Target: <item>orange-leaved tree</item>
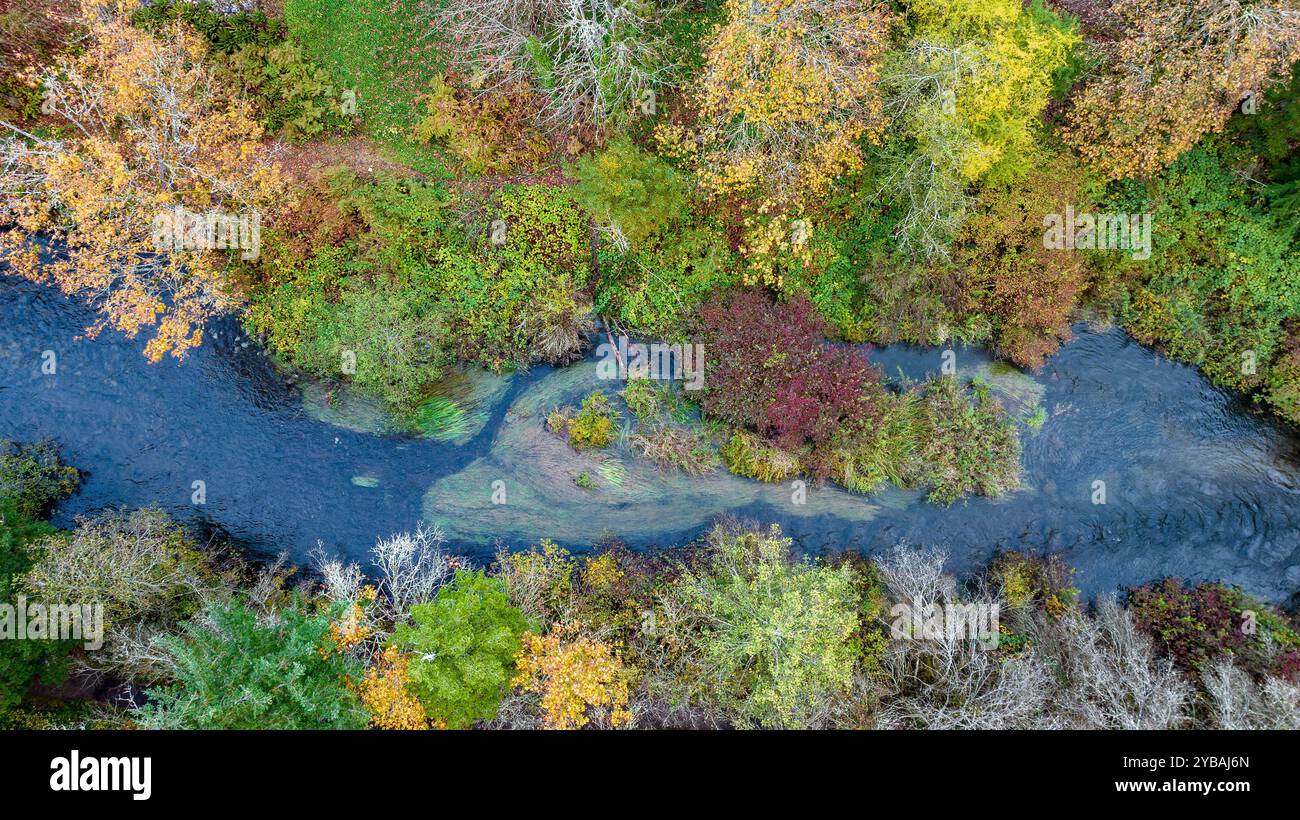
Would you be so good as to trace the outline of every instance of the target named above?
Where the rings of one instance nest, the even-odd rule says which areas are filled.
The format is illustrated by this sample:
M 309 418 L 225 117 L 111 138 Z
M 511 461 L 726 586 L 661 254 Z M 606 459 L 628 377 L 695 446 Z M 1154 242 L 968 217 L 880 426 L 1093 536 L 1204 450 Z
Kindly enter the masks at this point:
M 1114 0 L 1110 7 L 1116 20 L 1116 37 L 1105 49 L 1108 59 L 1106 69 L 1076 95 L 1064 137 L 1105 178 L 1148 177 L 1164 168 L 1208 133 L 1219 132 L 1242 103 L 1250 104 L 1269 85 L 1286 74 L 1286 70 L 1300 55 L 1300 10 L 1292 0 L 1275 3 L 1240 0 Z
M 404 730 L 420 730 L 432 727 L 446 729 L 445 723 L 430 721 L 420 701 L 409 689 L 409 672 L 410 656 L 390 646 L 386 648 L 366 672 L 358 687 L 358 693 L 362 702 L 370 713 L 372 725 L 381 729 Z
M 201 342 L 204 322 L 239 303 L 224 273 L 230 257 L 224 250 L 238 247 L 246 258 L 257 253 L 261 209 L 272 203 L 283 189 L 277 168 L 260 142 L 262 134 L 245 99 L 219 81 L 207 63 L 206 41 L 179 24 L 154 36 L 131 27 L 125 17 L 129 5 L 101 0 L 85 0 L 82 9 L 88 34 L 84 53 L 63 59 L 43 74 L 45 109 L 63 122 L 58 136 L 38 136 L 4 122 L 11 134 L 0 143 L 0 222 L 14 226 L 0 238 L 0 255 L 16 274 L 38 281 L 52 281 L 66 294 L 85 298 L 100 311 L 100 319 L 86 331 L 92 337 L 108 325 L 134 336 L 144 328 L 156 328 L 144 351 L 152 362 L 170 353 L 178 359 Z M 61 240 L 64 250 L 42 265 L 37 236 Z

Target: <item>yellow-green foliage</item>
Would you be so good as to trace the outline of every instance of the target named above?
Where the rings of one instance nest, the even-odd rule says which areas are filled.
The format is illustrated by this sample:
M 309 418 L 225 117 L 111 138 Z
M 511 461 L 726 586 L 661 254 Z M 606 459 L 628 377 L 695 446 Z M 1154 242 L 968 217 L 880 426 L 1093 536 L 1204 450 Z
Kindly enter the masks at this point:
M 540 622 L 560 621 L 568 618 L 573 602 L 574 574 L 578 564 L 569 552 L 548 539 L 542 539 L 539 544 L 518 552 L 499 551 L 496 556 L 497 572 L 503 580 L 510 603 Z
M 580 411 L 569 423 L 568 427 L 570 444 L 577 449 L 602 448 L 608 446 L 614 440 L 616 414 L 609 403 L 608 397 L 601 391 L 596 391 L 584 398 Z
M 638 420 L 646 420 L 651 421 L 657 418 L 661 408 L 659 389 L 651 379 L 628 379 L 627 386 L 619 393 L 629 409 Z
M 685 186 L 670 166 L 662 160 L 637 148 L 631 141 L 624 137 L 614 140 L 603 153 L 583 157 L 572 172 L 579 179 L 573 193 L 578 202 L 602 224 L 615 230 L 633 247 L 638 247 L 665 228 L 680 220 L 687 210 Z
M 433 77 L 423 99 L 426 115 L 411 131 L 416 143 L 441 145 L 458 161 L 459 171 L 471 174 L 501 174 L 530 169 L 544 159 L 551 148 L 544 136 L 525 120 L 532 101 L 524 89 L 516 87 L 499 94 L 472 96 L 457 92 L 442 73 Z
M 757 436 L 746 431 L 737 429 L 720 451 L 723 462 L 732 473 L 766 482 L 778 482 L 799 474 L 799 461 L 797 457 L 766 442 Z
M 579 283 L 585 284 L 589 259 L 590 237 L 586 219 L 570 195 L 562 188 L 544 185 L 522 185 L 503 189 L 497 201 L 497 217 L 506 223 L 506 251 L 537 261 L 551 269 L 570 272 Z
M 1021 567 L 1014 565 L 1010 565 L 1004 568 L 1000 578 L 1002 595 L 1007 604 L 1013 607 L 1025 607 L 1032 601 L 1033 591 L 1029 580 Z
M 915 457 L 917 446 L 917 425 L 920 409 L 918 396 L 913 390 L 897 394 L 883 393 L 878 400 L 879 417 L 847 424 L 836 434 L 832 448 L 834 480 L 854 492 L 869 493 L 889 482 L 904 488 L 916 482 Z
M 1007 181 L 1018 177 L 1033 159 L 1040 116 L 1049 101 L 1053 72 L 1065 65 L 1069 51 L 1081 38 L 1042 6 L 1041 0 L 1027 6 L 1019 0 L 912 0 L 908 6 L 915 21 L 914 42 L 940 47 L 925 54 L 913 48 L 912 55 L 926 71 L 941 73 L 959 64 L 956 74 L 939 82 L 950 82 L 953 95 L 950 103 L 926 112 L 925 118 L 951 118 L 965 138 L 960 141 L 958 170 L 965 180 Z
M 903 393 L 881 397 L 878 417 L 847 424 L 836 433 L 831 452 L 834 479 L 853 491 L 868 493 L 889 481 L 901 487 L 930 487 L 930 500 L 949 503 L 970 493 L 996 497 L 1020 487 L 1020 446 L 1018 431 L 999 403 L 978 387 L 972 400 L 960 384 L 948 376 L 927 382 Z
M 765 532 L 719 526 L 709 536 L 710 568 L 706 575 L 687 570 L 680 582 L 679 592 L 705 615 L 706 625 L 702 638 L 706 667 L 717 679 L 714 697 L 741 721 L 770 726 L 800 727 L 831 700 L 848 692 L 858 655 L 861 605 L 854 570 L 847 565 L 833 568 L 791 559 L 791 543 L 775 525 Z

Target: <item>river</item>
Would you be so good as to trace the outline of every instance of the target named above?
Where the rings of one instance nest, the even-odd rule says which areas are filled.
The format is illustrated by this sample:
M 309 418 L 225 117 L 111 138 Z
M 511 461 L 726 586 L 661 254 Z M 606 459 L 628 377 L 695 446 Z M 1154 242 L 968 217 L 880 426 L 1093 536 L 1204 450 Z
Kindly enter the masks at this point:
M 791 487 L 761 485 L 723 473 L 703 479 L 662 475 L 628 453 L 581 457 L 539 431 L 546 408 L 576 399 L 593 384 L 592 361 L 559 372 L 543 366 L 506 379 L 486 379 L 475 421 L 458 437 L 444 441 L 375 433 L 362 424 L 333 424 L 231 319 L 212 324 L 203 345 L 184 361 L 149 364 L 140 353 L 144 343 L 107 330 L 96 340 L 77 340 L 92 317 L 88 310 L 47 288 L 0 276 L 0 438 L 58 440 L 67 462 L 86 471 L 80 492 L 60 507 L 56 524 L 108 507 L 158 506 L 255 554 L 284 552 L 298 562 L 317 544 L 362 561 L 377 536 L 410 529 L 420 520 L 440 523 L 454 549 L 477 556 L 547 538 L 580 549 L 608 531 L 639 547 L 677 542 L 700 533 L 721 512 L 778 523 L 810 553 L 850 548 L 874 553 L 901 541 L 945 548 L 956 572 L 974 569 L 997 548 L 1057 551 L 1077 570 L 1076 585 L 1089 594 L 1166 576 L 1229 581 L 1270 600 L 1286 601 L 1300 586 L 1300 436 L 1251 409 L 1245 398 L 1214 388 L 1195 371 L 1144 348 L 1117 329 L 1076 328 L 1076 337 L 1031 378 L 1012 374 L 1047 413 L 1041 430 L 1024 429 L 1024 488 L 1000 500 L 972 499 L 947 507 L 927 502 L 920 492 L 892 489 L 863 498 L 829 487 L 811 488 L 804 504 L 794 504 Z M 896 344 L 871 354 L 889 375 L 923 376 L 940 368 L 942 351 Z M 957 348 L 958 373 L 1004 373 L 979 349 Z M 577 488 L 570 479 L 585 457 L 602 480 L 594 491 Z M 55 355 L 56 373 L 43 372 L 49 351 Z M 1096 503 L 1099 480 L 1105 487 L 1105 503 Z

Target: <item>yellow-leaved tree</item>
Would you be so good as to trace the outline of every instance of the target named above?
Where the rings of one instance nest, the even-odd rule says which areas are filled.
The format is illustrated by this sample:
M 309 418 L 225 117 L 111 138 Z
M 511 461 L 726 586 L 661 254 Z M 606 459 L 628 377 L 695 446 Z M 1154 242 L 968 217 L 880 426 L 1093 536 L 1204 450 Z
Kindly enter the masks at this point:
M 62 60 L 43 75 L 45 110 L 64 122 L 57 136 L 38 136 L 4 122 L 11 134 L 0 143 L 0 221 L 14 228 L 0 236 L 0 255 L 19 276 L 55 283 L 64 293 L 86 299 L 100 312 L 100 319 L 86 333 L 92 337 L 109 325 L 133 337 L 145 328 L 156 328 L 144 351 L 153 362 L 170 353 L 178 359 L 201 342 L 204 322 L 239 303 L 224 273 L 231 248 L 249 258 L 258 252 L 261 210 L 273 203 L 283 189 L 278 170 L 260 141 L 262 134 L 245 99 L 218 80 L 207 63 L 206 41 L 179 24 L 154 36 L 134 28 L 125 20 L 132 4 L 85 0 L 82 10 L 88 35 L 83 53 Z M 37 237 L 56 240 L 55 258 L 42 264 Z
M 581 625 L 576 623 L 558 623 L 546 635 L 524 632 L 521 648 L 516 658 L 517 674 L 511 684 L 529 692 L 540 694 L 544 729 L 579 729 L 594 721 L 599 725 L 614 728 L 627 723 L 633 715 L 628 711 L 630 672 L 624 665 L 618 648 L 580 633 Z
M 859 139 L 879 140 L 885 124 L 878 81 L 892 15 L 886 5 L 870 0 L 726 0 L 726 19 L 706 44 L 706 63 L 696 99 L 699 117 L 689 129 L 665 125 L 658 135 L 661 145 L 671 153 L 691 155 L 704 190 L 714 195 L 761 194 L 764 212 L 794 212 L 824 196 L 835 176 L 862 166 Z
M 902 246 L 927 257 L 945 256 L 966 214 L 968 185 L 983 183 L 1009 183 L 1023 178 L 1028 168 L 1037 163 L 1042 113 L 1049 103 L 1053 73 L 1065 65 L 1069 52 L 1080 39 L 1072 26 L 1037 0 L 908 0 L 911 35 L 905 46 L 890 55 L 882 81 L 893 126 L 900 139 L 889 145 L 881 165 L 882 188 L 905 207 L 897 231 Z

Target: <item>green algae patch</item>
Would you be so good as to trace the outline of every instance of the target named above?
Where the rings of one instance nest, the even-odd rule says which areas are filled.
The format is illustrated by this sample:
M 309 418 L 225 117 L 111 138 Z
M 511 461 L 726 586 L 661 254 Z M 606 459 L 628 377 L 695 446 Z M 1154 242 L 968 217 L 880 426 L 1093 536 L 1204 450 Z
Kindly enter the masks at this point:
M 440 380 L 435 386 L 433 395 L 419 406 L 411 416 L 411 426 L 425 437 L 462 446 L 483 431 L 490 419 L 492 410 L 506 395 L 513 377 L 509 375 L 500 376 L 480 368 L 468 368 L 453 373 Z
M 991 398 L 996 399 L 1013 419 L 1026 419 L 1034 416 L 1045 394 L 1045 387 L 1028 374 L 1014 367 L 1001 362 L 982 363 L 973 368 L 972 382 L 986 386 Z M 964 368 L 961 372 L 965 375 L 970 375 L 970 370 Z
M 614 395 L 624 383 L 598 379 L 595 362 L 586 361 L 545 375 L 512 402 L 487 454 L 470 463 L 463 471 L 435 482 L 424 495 L 424 520 L 441 524 L 452 539 L 484 541 L 499 537 L 516 543 L 548 534 L 572 543 L 593 542 L 608 530 L 638 539 L 666 538 L 710 524 L 718 515 L 757 503 L 769 505 L 785 515 L 810 516 L 832 515 L 855 521 L 871 521 L 879 507 L 864 498 L 829 485 L 807 488 L 806 503 L 797 504 L 794 483 L 762 484 L 719 470 L 700 477 L 662 468 L 633 452 L 622 435 L 604 450 L 575 451 L 564 438 L 546 429 L 546 415 L 556 408 L 579 403 L 582 397 L 600 388 Z M 595 486 L 579 486 L 577 478 L 585 473 Z
M 303 408 L 309 416 L 319 421 L 351 431 L 376 435 L 382 435 L 400 432 L 400 426 L 377 400 L 345 387 L 329 387 L 317 382 L 306 382 L 301 387 Z
M 510 387 L 512 376 L 499 376 L 480 368 L 468 368 L 453 372 L 435 384 L 432 395 L 405 416 L 397 416 L 387 410 L 381 402 L 345 385 L 330 386 L 317 382 L 306 382 L 301 387 L 303 406 L 308 415 L 319 421 L 356 432 L 383 435 L 415 432 L 427 438 L 461 446 L 483 431 L 490 420 L 493 407 L 503 399 Z

